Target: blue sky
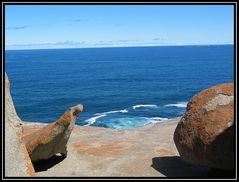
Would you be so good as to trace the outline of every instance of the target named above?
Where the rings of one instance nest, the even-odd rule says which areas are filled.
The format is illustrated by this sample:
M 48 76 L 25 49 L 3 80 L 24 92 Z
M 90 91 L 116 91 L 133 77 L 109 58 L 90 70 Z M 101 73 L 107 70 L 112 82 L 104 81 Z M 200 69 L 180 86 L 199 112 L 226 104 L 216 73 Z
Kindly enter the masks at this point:
M 135 46 L 168 45 L 191 45 L 226 44 L 233 44 L 234 28 L 233 5 L 5 5 L 5 43 L 6 49 L 21 49 L 56 48 L 93 47 Z

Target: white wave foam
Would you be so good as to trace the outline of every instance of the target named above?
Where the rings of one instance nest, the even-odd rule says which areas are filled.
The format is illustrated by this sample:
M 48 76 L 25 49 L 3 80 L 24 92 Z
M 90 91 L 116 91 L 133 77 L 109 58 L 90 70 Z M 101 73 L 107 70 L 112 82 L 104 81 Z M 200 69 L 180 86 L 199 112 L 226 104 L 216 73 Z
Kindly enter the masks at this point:
M 169 104 L 163 106 L 165 107 L 172 107 L 185 108 L 187 107 L 187 102 L 179 102 L 175 104 Z
M 133 108 L 134 110 L 141 107 L 155 108 L 159 108 L 158 107 L 157 105 L 145 104 L 147 105 L 137 105 L 133 106 Z
M 94 117 L 92 117 L 84 121 L 88 123 L 88 125 L 90 125 L 94 123 L 95 123 L 98 118 L 104 117 L 107 115 L 105 114 L 100 114 L 102 115 L 98 115 Z
M 96 115 L 107 114 L 120 113 L 118 112 L 122 113 L 126 113 L 129 111 L 126 109 L 122 109 L 124 110 L 119 110 L 106 112 L 100 113 L 94 114 Z
M 147 120 L 151 123 L 158 123 L 166 120 L 170 120 L 168 118 L 156 117 L 150 117 L 152 118 L 147 118 Z
M 119 112 L 122 113 L 126 113 L 129 111 L 127 109 L 123 109 L 123 110 L 112 111 L 100 113 L 96 113 L 95 116 L 90 118 L 84 121 L 88 123 L 87 125 L 90 125 L 96 122 L 96 120 L 102 117 L 104 117 L 108 115 L 108 114 L 119 113 Z

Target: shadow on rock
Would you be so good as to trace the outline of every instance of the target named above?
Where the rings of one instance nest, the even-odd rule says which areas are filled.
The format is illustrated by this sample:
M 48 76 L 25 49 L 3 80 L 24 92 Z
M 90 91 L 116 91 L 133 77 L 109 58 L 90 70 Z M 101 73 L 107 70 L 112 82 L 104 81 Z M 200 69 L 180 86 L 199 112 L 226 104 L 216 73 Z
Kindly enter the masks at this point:
M 231 170 L 226 170 L 211 168 L 213 169 L 210 169 L 208 173 L 208 177 L 215 178 L 235 178 L 236 176 L 235 171 Z
M 152 159 L 152 163 L 151 167 L 152 167 L 159 172 L 167 177 L 184 177 L 203 178 L 235 178 L 235 171 L 224 170 L 218 169 L 212 169 L 205 166 L 197 166 L 188 164 L 183 161 L 182 160 L 179 156 L 166 156 L 164 157 L 156 157 Z
M 207 177 L 207 174 L 209 170 L 207 167 L 197 166 L 193 166 L 186 163 L 182 161 L 182 159 L 178 156 L 167 156 L 163 157 L 156 157 L 152 159 L 152 163 L 151 167 L 152 167 L 159 172 L 167 177 Z
M 62 161 L 67 157 L 64 156 L 54 155 L 54 156 L 46 160 L 40 160 L 34 163 L 33 164 L 34 168 L 36 172 L 46 171 L 50 168 L 54 166 Z

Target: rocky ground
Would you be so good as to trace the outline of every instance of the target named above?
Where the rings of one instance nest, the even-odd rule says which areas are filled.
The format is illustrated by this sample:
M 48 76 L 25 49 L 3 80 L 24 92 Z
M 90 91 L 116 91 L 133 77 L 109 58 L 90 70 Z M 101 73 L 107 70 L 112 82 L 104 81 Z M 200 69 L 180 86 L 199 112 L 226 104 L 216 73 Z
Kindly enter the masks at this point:
M 47 176 L 56 177 L 60 176 L 71 177 L 126 177 L 140 177 L 144 176 L 153 177 L 208 177 L 221 175 L 223 173 L 214 172 L 206 167 L 198 166 L 194 166 L 184 163 L 179 156 L 173 140 L 173 134 L 180 118 L 176 118 L 171 120 L 156 124 L 152 124 L 133 129 L 125 130 L 115 130 L 107 128 L 84 126 L 81 127 L 75 126 L 68 143 L 68 155 L 66 158 L 62 158 L 60 154 L 55 156 L 50 159 L 40 161 L 34 164 L 34 167 L 36 171 L 36 176 Z M 23 127 L 24 135 L 27 135 L 43 125 L 39 123 L 24 122 Z

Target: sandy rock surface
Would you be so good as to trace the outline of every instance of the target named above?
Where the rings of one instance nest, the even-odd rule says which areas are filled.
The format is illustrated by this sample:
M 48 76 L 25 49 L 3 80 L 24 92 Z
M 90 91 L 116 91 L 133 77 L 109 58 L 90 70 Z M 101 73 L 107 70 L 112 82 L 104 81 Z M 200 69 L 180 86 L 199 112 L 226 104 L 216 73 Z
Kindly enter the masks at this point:
M 106 177 L 110 176 L 117 177 L 130 177 L 155 176 L 162 177 L 167 176 L 171 177 L 200 176 L 207 176 L 209 171 L 208 168 L 200 166 L 194 166 L 184 163 L 179 156 L 173 140 L 173 134 L 178 122 L 179 122 L 180 118 L 175 118 L 175 119 L 156 124 L 152 124 L 133 129 L 125 130 L 115 130 L 107 128 L 84 126 L 81 127 L 75 126 L 68 143 L 68 155 L 65 159 L 60 156 L 55 156 L 48 160 L 40 161 L 34 164 L 38 176 L 48 176 L 87 177 Z M 24 135 L 34 131 L 41 125 L 25 123 L 24 126 Z

